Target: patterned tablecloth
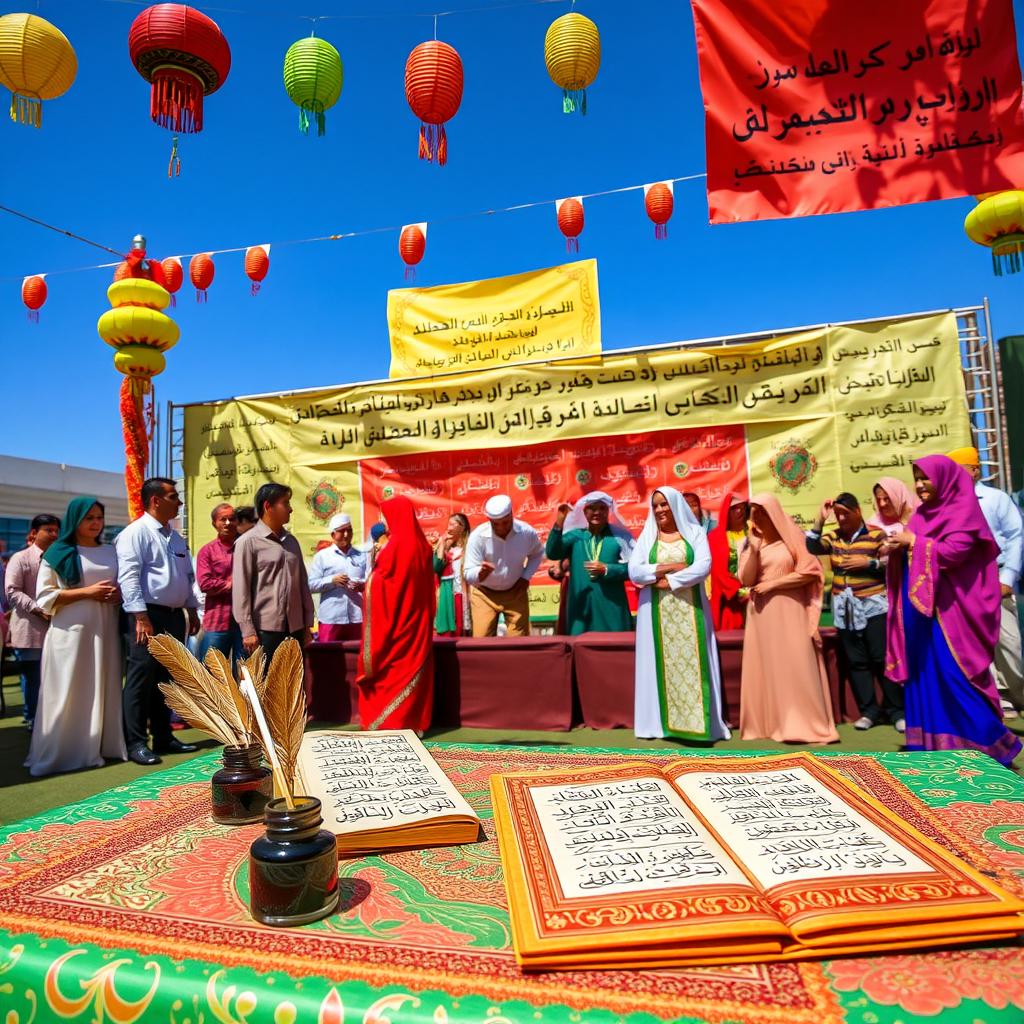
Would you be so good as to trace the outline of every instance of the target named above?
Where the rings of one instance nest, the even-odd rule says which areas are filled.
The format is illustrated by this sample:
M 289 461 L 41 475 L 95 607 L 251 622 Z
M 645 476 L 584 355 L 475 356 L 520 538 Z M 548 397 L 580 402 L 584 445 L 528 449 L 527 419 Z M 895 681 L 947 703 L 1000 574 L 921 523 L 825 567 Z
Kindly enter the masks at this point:
M 433 744 L 432 753 L 485 821 L 486 842 L 342 862 L 342 909 L 327 920 L 298 930 L 274 930 L 253 924 L 247 913 L 247 850 L 259 827 L 225 828 L 209 820 L 209 777 L 217 758 L 212 754 L 0 831 L 0 1020 L 5 1024 L 155 1024 L 443 1024 L 460 1020 L 477 1024 L 649 1024 L 661 1020 L 756 1024 L 901 1024 L 929 1018 L 973 1024 L 1019 1024 L 1024 1016 L 1024 947 L 1014 946 L 795 964 L 752 965 L 668 971 L 556 973 L 525 977 L 515 965 L 488 796 L 488 777 L 497 771 L 609 763 L 623 757 L 622 751 Z M 963 753 L 830 755 L 830 761 L 910 821 L 1016 892 L 1024 892 L 1024 782 L 983 755 Z

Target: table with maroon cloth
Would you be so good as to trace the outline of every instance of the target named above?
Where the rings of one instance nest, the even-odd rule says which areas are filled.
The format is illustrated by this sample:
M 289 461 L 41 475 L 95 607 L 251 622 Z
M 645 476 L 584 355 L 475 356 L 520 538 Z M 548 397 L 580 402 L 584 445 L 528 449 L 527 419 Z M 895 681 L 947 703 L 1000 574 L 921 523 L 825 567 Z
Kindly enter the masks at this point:
M 597 729 L 633 727 L 634 688 L 634 633 L 591 633 L 578 636 L 533 636 L 525 638 L 435 638 L 435 699 L 433 725 L 438 726 L 565 731 L 578 724 Z M 308 650 L 308 694 L 312 715 L 319 721 L 347 723 L 358 721 L 357 674 L 360 643 L 351 641 L 340 643 L 314 643 Z M 717 634 L 722 672 L 725 719 L 738 725 L 743 631 L 727 631 Z M 859 713 L 841 661 L 835 628 L 821 629 L 835 721 L 854 721 Z
M 497 729 L 567 731 L 573 726 L 573 689 L 572 648 L 569 637 L 560 636 L 534 636 L 522 638 L 434 638 L 435 675 L 434 725 Z M 333 722 L 352 722 L 358 719 L 356 676 L 360 646 L 358 642 L 314 643 L 308 650 L 310 711 L 317 720 Z

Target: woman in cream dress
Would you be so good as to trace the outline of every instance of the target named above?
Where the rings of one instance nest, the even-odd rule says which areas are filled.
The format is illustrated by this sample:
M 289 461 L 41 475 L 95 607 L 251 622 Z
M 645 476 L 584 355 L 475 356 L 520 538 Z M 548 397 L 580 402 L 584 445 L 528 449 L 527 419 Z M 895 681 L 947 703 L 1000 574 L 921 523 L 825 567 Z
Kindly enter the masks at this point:
M 635 734 L 641 738 L 668 737 L 704 741 L 729 738 L 730 732 L 723 719 L 719 660 L 704 583 L 712 566 L 707 536 L 678 491 L 664 486 L 653 493 L 647 522 L 629 559 L 629 578 L 641 590 L 636 623 Z
M 104 528 L 104 508 L 94 497 L 75 498 L 69 505 L 58 540 L 44 554 L 37 583 L 37 601 L 43 611 L 52 617 L 42 655 L 40 698 L 26 766 L 34 777 L 104 765 L 104 758 L 127 759 L 122 723 L 123 671 L 119 630 L 120 593 L 117 584 L 117 562 L 114 546 L 98 542 Z

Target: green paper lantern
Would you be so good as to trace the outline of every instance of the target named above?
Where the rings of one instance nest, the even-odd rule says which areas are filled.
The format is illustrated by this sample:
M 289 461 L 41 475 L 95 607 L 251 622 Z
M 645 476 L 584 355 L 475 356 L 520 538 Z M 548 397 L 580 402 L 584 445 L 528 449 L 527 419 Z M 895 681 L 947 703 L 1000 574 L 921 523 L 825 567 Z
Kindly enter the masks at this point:
M 343 80 L 343 69 L 339 51 L 327 41 L 314 37 L 299 40 L 291 45 L 285 54 L 283 74 L 285 88 L 290 99 L 300 108 L 299 124 L 302 134 L 309 134 L 310 115 L 316 116 L 317 134 L 322 137 L 325 133 L 325 111 L 332 107 L 340 97 Z

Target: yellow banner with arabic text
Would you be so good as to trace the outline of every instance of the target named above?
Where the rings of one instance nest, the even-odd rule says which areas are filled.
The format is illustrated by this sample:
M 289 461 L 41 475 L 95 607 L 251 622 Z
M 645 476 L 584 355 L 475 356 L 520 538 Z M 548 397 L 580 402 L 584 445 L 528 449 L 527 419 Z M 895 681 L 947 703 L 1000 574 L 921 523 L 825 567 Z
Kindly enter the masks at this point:
M 395 380 L 185 408 L 185 460 L 191 545 L 196 548 L 209 539 L 209 513 L 219 501 L 251 505 L 256 488 L 270 478 L 290 485 L 294 490 L 292 528 L 309 555 L 326 536 L 326 521 L 341 508 L 353 515 L 357 536 L 365 536 L 373 522 L 363 522 L 362 464 L 411 457 L 423 465 L 405 467 L 441 486 L 442 462 L 435 453 L 459 453 L 459 470 L 472 473 L 473 459 L 488 466 L 477 475 L 489 481 L 500 449 L 519 449 L 532 468 L 523 472 L 523 496 L 546 487 L 541 502 L 552 509 L 597 485 L 609 491 L 635 480 L 642 501 L 661 483 L 698 492 L 713 515 L 719 495 L 702 486 L 702 473 L 729 469 L 716 465 L 714 429 L 738 427 L 745 441 L 749 491 L 772 491 L 796 519 L 809 523 L 824 498 L 849 490 L 870 510 L 873 484 L 882 476 L 897 476 L 910 483 L 913 458 L 971 443 L 955 314 L 942 314 L 798 332 L 749 343 L 605 353 L 590 365 L 568 362 L 501 368 L 433 380 Z M 594 443 L 586 482 L 546 472 L 547 450 L 581 438 L 616 438 L 619 444 Z M 668 477 L 658 478 L 632 441 L 640 435 L 658 435 L 643 442 L 665 446 Z M 460 510 L 478 514 L 465 497 Z M 690 430 L 690 440 L 671 440 Z M 404 486 L 400 469 L 394 485 Z
M 387 308 L 392 355 L 390 378 L 412 378 L 468 370 L 475 371 L 552 358 L 598 355 L 601 350 L 601 331 L 596 259 L 505 277 L 426 288 L 389 290 Z

